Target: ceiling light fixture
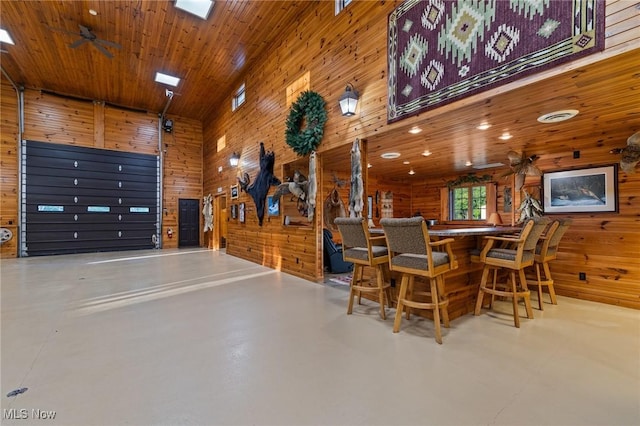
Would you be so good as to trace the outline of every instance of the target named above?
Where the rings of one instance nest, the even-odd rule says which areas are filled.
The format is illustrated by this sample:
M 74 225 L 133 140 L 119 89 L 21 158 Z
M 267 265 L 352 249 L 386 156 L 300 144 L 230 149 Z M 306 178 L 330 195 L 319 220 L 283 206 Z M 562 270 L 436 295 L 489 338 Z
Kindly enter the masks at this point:
M 424 152 L 423 150 L 422 156 L 427 157 L 431 155 L 432 154 L 431 151 L 427 150 L 425 150 Z
M 214 3 L 212 0 L 175 0 L 175 7 L 199 17 L 200 18 L 205 20 L 207 19 L 212 8 Z
M 422 130 L 421 128 L 417 126 L 413 126 L 408 132 L 411 134 L 419 134 Z
M 89 9 L 89 14 L 93 16 L 97 16 L 98 14 L 98 12 L 94 9 Z
M 359 97 L 358 92 L 354 90 L 352 85 L 348 83 L 345 89 L 345 92 L 340 96 L 339 103 L 341 110 L 343 116 L 351 116 L 355 115 L 355 113 Z
M 15 44 L 9 33 L 4 29 L 0 29 L 0 42 L 5 43 L 12 44 L 10 45 L 15 45 Z
M 552 123 L 564 121 L 572 118 L 576 116 L 579 112 L 578 110 L 560 110 L 562 111 L 557 111 L 541 115 L 537 119 L 538 122 L 545 123 Z
M 492 126 L 490 124 L 486 122 L 482 122 L 481 124 L 477 126 L 477 129 L 482 130 L 486 130 Z
M 470 161 L 466 161 L 465 166 L 469 167 L 472 166 L 472 162 Z
M 397 152 L 389 152 L 381 154 L 381 158 L 386 159 L 395 159 L 399 157 L 400 157 L 401 154 Z
M 409 165 L 410 163 L 410 161 L 403 161 L 404 166 L 405 165 Z
M 179 84 L 180 80 L 180 78 L 176 77 L 166 74 L 158 72 L 156 72 L 155 81 L 161 83 L 169 85 L 175 87 Z
M 409 172 L 407 173 L 410 175 L 414 175 L 415 173 L 415 171 L 411 168 Z
M 506 132 L 499 136 L 499 139 L 504 140 L 508 140 L 512 138 L 512 135 L 510 133 Z
M 370 164 L 369 162 L 367 165 L 367 168 L 371 168 L 372 166 L 371 162 Z

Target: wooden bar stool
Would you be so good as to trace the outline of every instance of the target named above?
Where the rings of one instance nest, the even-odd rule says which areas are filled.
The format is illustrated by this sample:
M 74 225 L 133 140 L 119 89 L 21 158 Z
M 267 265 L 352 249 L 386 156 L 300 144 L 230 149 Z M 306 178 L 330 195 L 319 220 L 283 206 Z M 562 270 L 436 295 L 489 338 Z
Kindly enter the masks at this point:
M 389 262 L 391 271 L 396 271 L 402 274 L 400 290 L 398 298 L 393 330 L 394 334 L 399 331 L 402 319 L 402 313 L 405 308 L 426 309 L 434 311 L 435 340 L 442 345 L 442 337 L 440 325 L 440 312 L 445 326 L 449 328 L 448 305 L 448 300 L 445 293 L 444 274 L 459 267 L 451 248 L 452 238 L 431 242 L 428 233 L 426 222 L 420 217 L 412 218 L 384 218 L 379 222 L 383 227 L 388 247 L 391 253 Z M 416 276 L 428 277 L 430 284 L 430 292 L 414 292 L 412 288 Z M 431 302 L 416 301 L 415 297 L 422 294 L 430 296 Z M 407 319 L 410 311 L 407 310 Z
M 557 305 L 557 300 L 554 288 L 554 283 L 549 266 L 549 262 L 556 259 L 559 245 L 562 238 L 573 221 L 569 218 L 555 220 L 549 227 L 545 235 L 541 237 L 536 249 L 534 260 L 535 271 L 536 273 L 535 279 L 527 279 L 527 284 L 538 286 L 537 287 L 539 309 L 543 311 L 543 296 L 542 287 L 547 286 L 552 304 Z
M 389 257 L 386 245 L 374 245 L 385 241 L 384 236 L 371 237 L 364 218 L 336 218 L 334 223 L 339 229 L 342 239 L 344 261 L 354 263 L 354 268 L 350 288 L 349 300 L 347 314 L 352 314 L 354 297 L 358 295 L 358 302 L 360 303 L 362 292 L 376 295 L 380 305 L 380 315 L 382 319 L 386 319 L 384 303 L 386 298 L 388 305 L 391 309 L 392 298 L 390 286 L 388 279 L 389 274 L 384 270 L 388 267 Z M 374 267 L 375 271 L 376 285 L 372 286 L 367 284 L 363 278 L 364 266 Z
M 521 297 L 524 301 L 525 307 L 528 318 L 533 318 L 533 313 L 530 301 L 530 292 L 528 288 L 524 269 L 534 264 L 535 249 L 540 236 L 550 222 L 549 218 L 540 217 L 530 219 L 525 223 L 518 237 L 485 236 L 487 242 L 480 253 L 480 260 L 484 265 L 480 287 L 478 293 L 474 315 L 479 315 L 482 307 L 483 297 L 485 293 L 495 296 L 503 296 L 512 299 L 513 307 L 514 323 L 516 327 L 520 328 L 520 322 L 518 310 L 518 302 Z M 490 288 L 487 283 L 490 270 L 498 268 L 507 269 L 509 273 L 509 282 L 500 284 L 493 283 Z M 494 248 L 500 242 L 511 243 L 505 248 Z M 516 279 L 516 271 L 519 279 L 519 285 Z

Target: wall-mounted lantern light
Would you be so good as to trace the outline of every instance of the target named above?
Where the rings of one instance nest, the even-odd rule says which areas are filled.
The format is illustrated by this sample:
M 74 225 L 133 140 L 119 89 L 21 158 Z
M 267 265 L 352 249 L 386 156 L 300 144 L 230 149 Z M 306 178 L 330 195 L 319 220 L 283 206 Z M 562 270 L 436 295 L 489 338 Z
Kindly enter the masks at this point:
M 339 102 L 343 117 L 344 116 L 351 116 L 355 115 L 355 113 L 359 97 L 358 93 L 354 89 L 353 91 L 353 86 L 349 83 L 346 87 L 345 91 L 340 98 Z
M 237 167 L 239 163 L 240 155 L 234 151 L 231 156 L 230 159 L 230 165 L 233 167 Z

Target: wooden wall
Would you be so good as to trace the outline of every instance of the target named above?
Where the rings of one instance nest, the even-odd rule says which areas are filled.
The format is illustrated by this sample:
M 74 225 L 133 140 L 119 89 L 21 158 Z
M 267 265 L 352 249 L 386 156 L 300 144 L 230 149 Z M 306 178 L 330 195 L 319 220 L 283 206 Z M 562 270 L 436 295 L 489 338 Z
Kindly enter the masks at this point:
M 0 129 L 0 226 L 8 229 L 13 233 L 13 238 L 0 246 L 0 258 L 17 257 L 18 243 L 18 149 L 17 143 L 18 133 L 18 107 L 17 94 L 7 79 L 2 75 L 0 82 L 0 106 L 1 110 Z
M 310 89 L 322 93 L 327 103 L 328 120 L 319 153 L 347 146 L 356 138 L 365 139 L 400 125 L 386 123 L 387 82 L 386 38 L 387 34 L 387 16 L 400 2 L 373 2 L 359 1 L 352 4 L 342 13 L 334 17 L 333 2 L 318 2 L 308 14 L 292 22 L 279 43 L 274 43 L 267 56 L 254 64 L 249 72 L 239 77 L 238 84 L 245 81 L 247 89 L 246 103 L 234 112 L 224 106 L 204 127 L 204 192 L 227 191 L 238 175 L 247 173 L 254 178 L 258 170 L 258 143 L 262 141 L 276 153 L 276 173 L 281 179 L 284 165 L 296 160 L 297 156 L 284 142 L 285 123 L 289 107 L 286 103 L 285 88 L 306 72 L 310 71 Z M 558 289 L 561 294 L 640 308 L 640 272 L 635 257 L 639 250 L 637 203 L 633 196 L 639 190 L 637 177 L 620 176 L 621 211 L 619 215 L 598 215 L 577 217 L 563 247 L 562 262 L 570 262 L 572 267 L 557 271 Z M 320 268 L 309 251 L 320 247 L 321 227 L 312 232 L 286 228 L 279 222 L 271 220 L 261 227 L 249 216 L 245 225 L 230 221 L 227 253 L 315 280 L 321 279 Z M 607 38 L 605 52 L 599 57 L 604 58 L 637 46 L 640 41 L 636 11 L 632 1 L 608 0 L 606 11 Z M 440 218 L 439 190 L 443 182 L 428 182 L 395 190 L 412 200 L 397 213 L 404 216 L 419 211 L 425 217 Z M 353 82 L 360 92 L 361 113 L 349 118 L 340 116 L 337 102 L 346 82 Z M 601 158 L 594 154 L 583 156 L 580 164 L 554 160 L 552 168 L 541 160 L 540 168 L 557 169 L 562 165 L 580 166 L 610 163 L 612 158 Z M 234 171 L 225 166 L 232 151 L 242 152 L 241 165 Z M 384 178 L 369 178 L 368 195 L 383 187 Z M 521 83 L 525 84 L 565 71 L 567 67 L 542 73 Z M 318 203 L 324 202 L 330 170 L 324 170 L 323 193 L 319 194 Z M 226 148 L 216 153 L 216 140 L 226 135 Z M 587 272 L 587 282 L 577 282 L 577 271 Z M 616 250 L 596 246 L 600 237 Z M 503 203 L 501 183 L 498 189 L 498 204 Z M 253 204 L 244 193 L 239 201 Z M 225 165 L 223 173 L 214 172 L 218 165 Z M 412 117 L 402 121 L 402 126 L 411 125 Z M 489 91 L 480 96 L 489 99 L 494 93 Z M 231 93 L 223 105 L 231 105 Z M 584 58 L 582 64 L 598 59 Z M 443 112 L 456 106 L 443 106 Z
M 158 116 L 154 114 L 110 106 L 103 103 L 59 96 L 27 89 L 24 93 L 24 130 L 23 139 L 156 155 L 158 154 Z M 173 133 L 162 132 L 164 156 L 163 217 L 163 248 L 177 247 L 178 198 L 202 199 L 202 127 L 200 121 L 179 117 L 169 116 L 174 122 Z M 2 180 L 2 226 L 8 226 L 14 233 L 15 238 L 9 243 L 2 246 L 2 257 L 17 257 L 18 184 L 17 97 L 11 85 L 3 78 L 1 98 L 2 104 L 2 171 L 0 176 Z M 166 233 L 168 226 L 174 230 L 174 238 L 168 239 Z

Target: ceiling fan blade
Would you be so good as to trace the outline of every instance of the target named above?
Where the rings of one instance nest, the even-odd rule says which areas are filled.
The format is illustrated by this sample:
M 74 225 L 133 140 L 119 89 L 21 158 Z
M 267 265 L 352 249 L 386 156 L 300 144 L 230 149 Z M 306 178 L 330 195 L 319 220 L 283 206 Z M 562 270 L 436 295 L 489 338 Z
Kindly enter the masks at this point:
M 78 35 L 78 32 L 76 31 L 71 31 L 64 29 L 47 26 L 48 29 L 52 31 L 68 34 Z
M 92 43 L 98 50 L 110 59 L 113 58 L 113 55 L 106 49 L 102 46 L 97 43 Z
M 93 41 L 96 43 L 104 46 L 111 47 L 118 49 L 121 49 L 121 45 L 117 43 L 114 42 L 101 39 L 97 39 Z
M 68 47 L 75 48 L 76 48 L 88 41 L 87 39 L 83 38 L 80 39 L 68 45 L 70 46 Z

